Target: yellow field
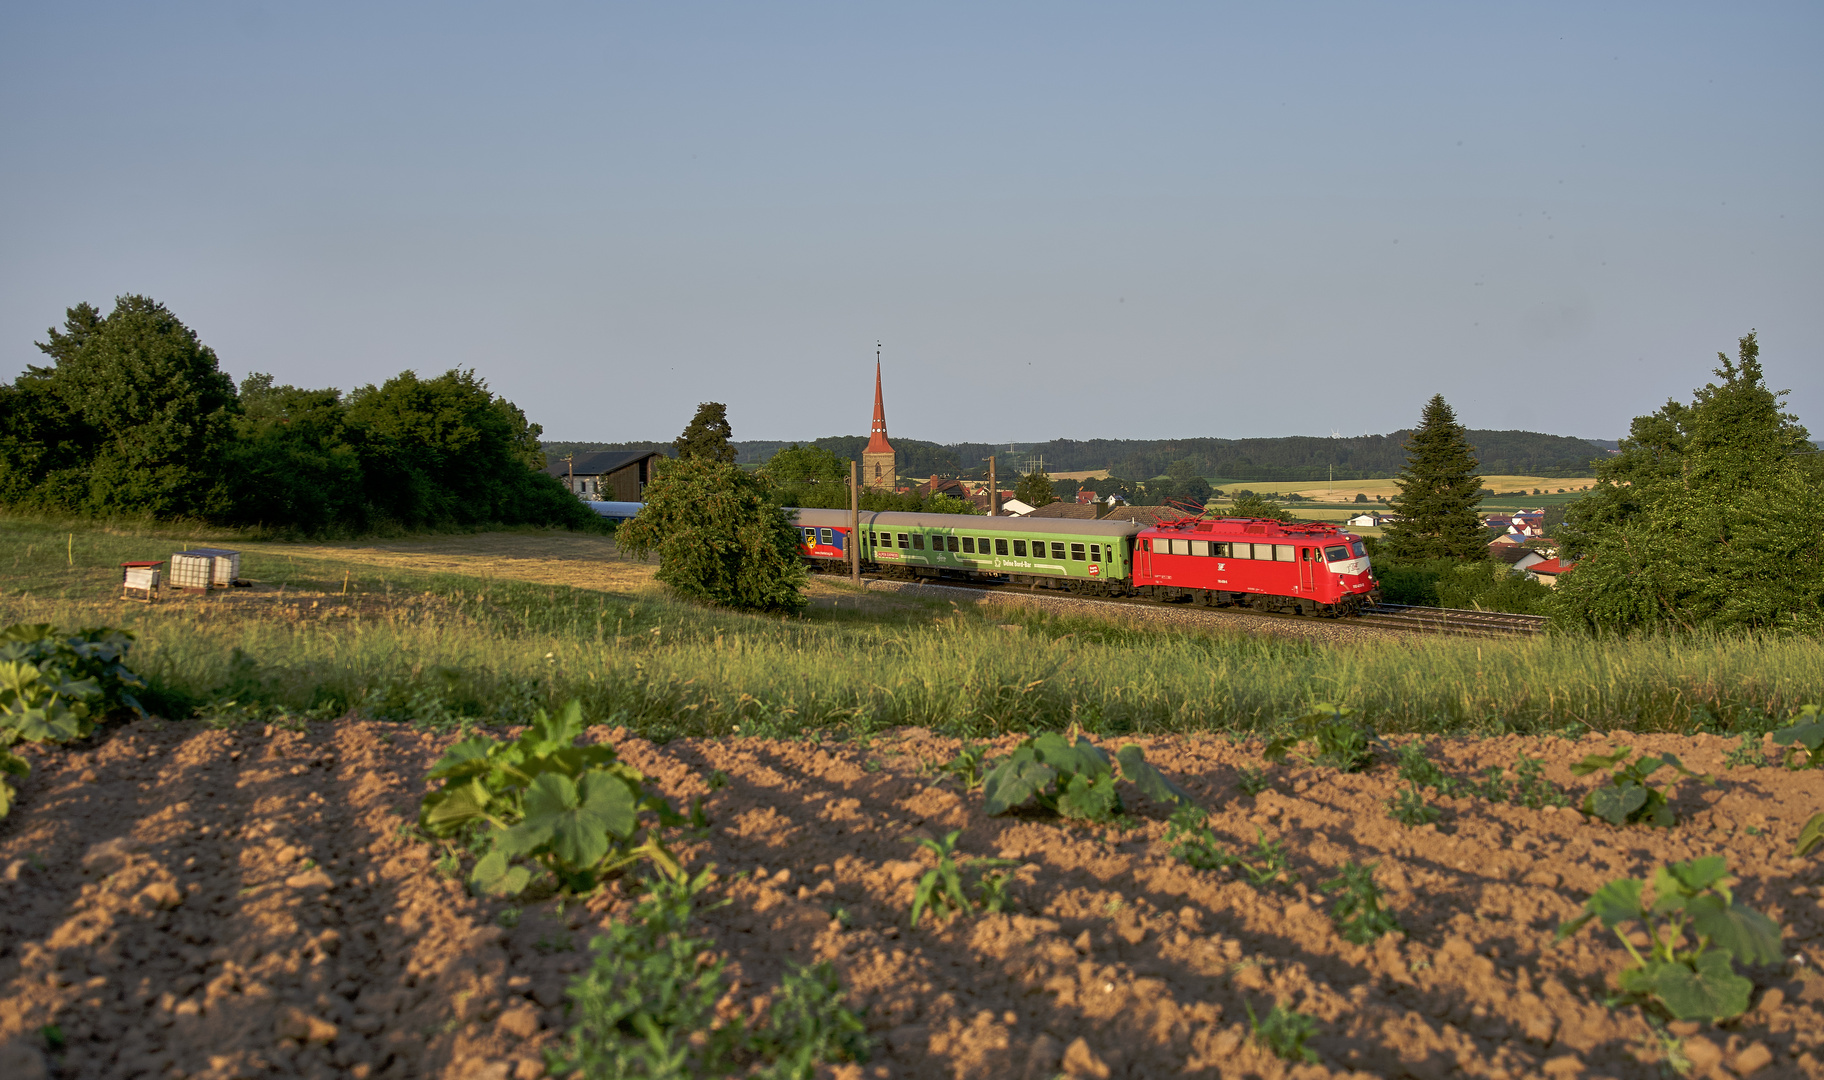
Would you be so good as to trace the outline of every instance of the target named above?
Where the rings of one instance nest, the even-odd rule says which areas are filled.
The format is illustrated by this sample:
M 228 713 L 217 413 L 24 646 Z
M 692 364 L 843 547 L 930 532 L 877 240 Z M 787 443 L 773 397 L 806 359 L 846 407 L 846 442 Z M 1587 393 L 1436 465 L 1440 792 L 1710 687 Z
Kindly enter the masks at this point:
M 1364 493 L 1372 500 L 1376 495 L 1391 497 L 1399 493 L 1396 480 L 1390 478 L 1352 481 L 1338 481 L 1333 485 L 1303 481 L 1277 482 L 1234 482 L 1223 490 L 1250 490 L 1262 494 L 1296 493 L 1306 498 L 1322 501 L 1352 501 L 1357 493 Z M 1513 475 L 1490 475 L 1483 478 L 1483 486 L 1498 491 L 1524 490 L 1530 493 L 1535 488 L 1548 492 L 1585 490 L 1595 482 L 1594 478 L 1554 478 Z

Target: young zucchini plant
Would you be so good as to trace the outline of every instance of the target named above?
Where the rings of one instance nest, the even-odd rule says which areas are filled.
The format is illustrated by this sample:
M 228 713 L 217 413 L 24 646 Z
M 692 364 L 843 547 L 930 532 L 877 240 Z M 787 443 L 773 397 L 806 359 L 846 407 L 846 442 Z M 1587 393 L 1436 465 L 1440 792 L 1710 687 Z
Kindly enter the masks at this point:
M 1794 848 L 1794 857 L 1802 857 L 1824 842 L 1824 811 L 1811 816 L 1802 827 Z
M 419 824 L 431 836 L 454 838 L 479 829 L 486 848 L 469 876 L 472 887 L 495 896 L 517 896 L 532 882 L 533 870 L 524 860 L 550 872 L 564 891 L 588 892 L 604 877 L 643 859 L 675 878 L 682 870 L 654 829 L 704 823 L 699 802 L 688 819 L 676 813 L 665 799 L 646 790 L 644 774 L 621 761 L 611 745 L 574 745 L 584 728 L 579 702 L 573 700 L 553 718 L 540 709 L 521 738 L 508 744 L 482 735 L 456 743 L 430 771 L 426 779 L 443 781 L 442 787 L 423 798 Z
M 1624 878 L 1603 886 L 1586 902 L 1584 914 L 1559 926 L 1556 937 L 1561 941 L 1573 935 L 1594 918 L 1613 931 L 1635 963 L 1616 977 L 1625 999 L 1656 1004 L 1677 1020 L 1720 1020 L 1742 1015 L 1748 1008 L 1754 984 L 1734 971 L 1733 961 L 1762 964 L 1777 962 L 1781 957 L 1779 927 L 1771 919 L 1736 902 L 1726 883 L 1728 861 L 1718 854 L 1658 868 L 1652 880 L 1653 903 L 1643 900 L 1647 882 Z M 1618 926 L 1638 921 L 1648 940 L 1644 955 Z
M 1132 743 L 1121 746 L 1112 762 L 1105 752 L 1080 735 L 1069 739 L 1058 733 L 1047 733 L 1025 740 L 987 775 L 983 785 L 987 813 L 992 816 L 1029 806 L 1068 818 L 1100 822 L 1112 820 L 1124 810 L 1115 786 L 1117 777 L 1133 784 L 1151 799 L 1183 805 L 1190 801 L 1190 794 L 1145 762 L 1142 748 Z
M 1771 741 L 1776 745 L 1788 748 L 1780 755 L 1786 767 L 1793 770 L 1824 768 L 1824 715 L 1820 715 L 1820 705 L 1810 704 L 1801 708 L 1790 726 L 1772 734 Z
M 1615 825 L 1642 824 L 1669 828 L 1676 823 L 1665 790 L 1647 784 L 1647 779 L 1663 768 L 1670 768 L 1680 777 L 1692 778 L 1713 786 L 1713 777 L 1693 773 L 1684 767 L 1677 757 L 1669 753 L 1657 756 L 1643 755 L 1632 762 L 1627 762 L 1632 748 L 1622 747 L 1610 754 L 1591 754 L 1571 766 L 1574 775 L 1583 776 L 1605 771 L 1610 773 L 1607 783 L 1588 792 L 1581 805 L 1582 812 Z
M 1291 721 L 1293 732 L 1272 739 L 1263 754 L 1268 761 L 1282 762 L 1291 754 L 1308 764 L 1335 768 L 1344 772 L 1359 772 L 1371 765 L 1375 748 L 1387 749 L 1386 745 L 1370 729 L 1350 718 L 1355 714 L 1352 708 L 1325 703 L 1315 703 L 1306 714 Z
M 134 693 L 145 689 L 146 682 L 123 662 L 133 640 L 132 634 L 113 628 L 89 628 L 65 636 L 49 624 L 17 624 L 0 631 L 0 818 L 9 814 L 15 792 L 8 778 L 29 775 L 29 763 L 8 749 L 17 742 L 60 743 L 87 737 L 110 710 L 124 705 L 143 717 L 147 715 Z
M 1320 1060 L 1319 1055 L 1304 1043 L 1318 1032 L 1315 1018 L 1276 1003 L 1264 1017 L 1257 1017 L 1250 1003 L 1244 1002 L 1253 1039 L 1281 1060 L 1304 1063 L 1315 1063 Z
M 1164 840 L 1172 845 L 1168 853 L 1195 869 L 1210 870 L 1233 867 L 1257 888 L 1275 884 L 1290 885 L 1297 880 L 1297 875 L 1288 871 L 1284 842 L 1267 841 L 1264 830 L 1257 829 L 1257 844 L 1251 856 L 1239 855 L 1224 849 L 1207 823 L 1207 812 L 1193 804 L 1186 804 L 1173 813 Z

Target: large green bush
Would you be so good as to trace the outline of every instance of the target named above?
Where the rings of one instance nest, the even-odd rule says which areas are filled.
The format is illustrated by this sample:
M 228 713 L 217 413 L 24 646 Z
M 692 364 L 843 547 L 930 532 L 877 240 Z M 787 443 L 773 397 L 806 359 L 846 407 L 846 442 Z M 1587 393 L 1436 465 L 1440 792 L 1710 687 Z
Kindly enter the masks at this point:
M 808 577 L 799 552 L 799 534 L 785 510 L 779 506 L 766 481 L 734 465 L 705 458 L 684 458 L 662 463 L 645 492 L 643 510 L 619 529 L 618 542 L 624 551 L 641 558 L 655 551 L 661 560 L 657 578 L 690 599 L 736 608 L 795 611 L 806 603 L 801 590 Z

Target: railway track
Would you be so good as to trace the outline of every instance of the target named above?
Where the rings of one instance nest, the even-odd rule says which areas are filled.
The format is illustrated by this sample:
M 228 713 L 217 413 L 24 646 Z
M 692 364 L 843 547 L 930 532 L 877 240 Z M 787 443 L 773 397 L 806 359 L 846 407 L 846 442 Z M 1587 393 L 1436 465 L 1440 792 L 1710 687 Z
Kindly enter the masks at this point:
M 1438 633 L 1484 636 L 1525 636 L 1542 633 L 1549 622 L 1548 617 L 1464 609 L 1449 609 L 1385 603 L 1364 610 L 1358 618 L 1364 623 L 1399 626 Z
M 1421 607 L 1413 605 L 1383 604 L 1364 610 L 1359 616 L 1331 619 L 1278 612 L 1266 612 L 1238 607 L 1216 608 L 1188 608 L 1184 605 L 1135 597 L 1113 598 L 1084 596 L 1063 591 L 1037 590 L 1018 585 L 963 581 L 921 582 L 865 574 L 863 580 L 931 588 L 953 588 L 977 592 L 1007 592 L 1027 595 L 1048 596 L 1115 607 L 1144 606 L 1175 610 L 1209 611 L 1268 620 L 1290 620 L 1306 623 L 1321 623 L 1338 629 L 1365 628 L 1494 637 L 1526 636 L 1543 632 L 1548 621 L 1546 617 L 1471 610 Z

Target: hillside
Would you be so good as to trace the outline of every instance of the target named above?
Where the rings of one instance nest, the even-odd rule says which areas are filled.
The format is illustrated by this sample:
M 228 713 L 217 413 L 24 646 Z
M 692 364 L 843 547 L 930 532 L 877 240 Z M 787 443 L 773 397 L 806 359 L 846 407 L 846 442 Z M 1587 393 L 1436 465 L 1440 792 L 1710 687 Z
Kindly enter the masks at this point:
M 1302 436 L 1244 439 L 1196 438 L 1164 440 L 1067 440 L 1012 444 L 960 443 L 947 445 L 896 436 L 892 440 L 901 457 L 904 476 L 953 475 L 983 472 L 987 456 L 996 454 L 1002 473 L 1022 472 L 1029 460 L 1042 460 L 1046 470 L 1053 473 L 1108 469 L 1115 476 L 1141 480 L 1169 472 L 1174 462 L 1190 460 L 1199 475 L 1238 481 L 1312 481 L 1329 479 L 1348 480 L 1393 476 L 1405 464 L 1404 443 L 1408 430 L 1386 434 L 1334 439 Z M 1468 433 L 1485 473 L 1548 476 L 1589 476 L 1595 459 L 1605 456 L 1605 449 L 1585 439 L 1521 431 L 1472 430 Z M 549 457 L 582 450 L 669 449 L 667 442 L 596 443 L 547 441 L 542 445 Z M 788 444 L 784 441 L 735 441 L 740 463 L 757 465 Z M 823 437 L 811 441 L 845 458 L 858 458 L 865 435 Z

